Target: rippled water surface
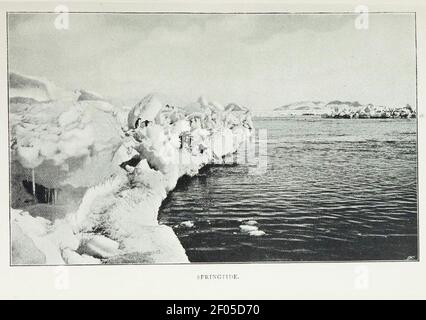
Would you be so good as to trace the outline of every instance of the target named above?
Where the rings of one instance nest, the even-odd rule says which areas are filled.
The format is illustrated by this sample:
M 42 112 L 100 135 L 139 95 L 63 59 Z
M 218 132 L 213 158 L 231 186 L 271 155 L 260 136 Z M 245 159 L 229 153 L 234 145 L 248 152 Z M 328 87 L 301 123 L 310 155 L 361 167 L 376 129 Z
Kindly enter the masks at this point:
M 416 259 L 417 253 L 416 123 L 415 119 L 381 120 L 367 120 L 323 119 L 256 119 L 255 128 L 267 130 L 268 165 L 265 173 L 258 175 L 249 174 L 250 165 L 244 164 L 233 166 L 212 166 L 204 170 L 197 177 L 182 180 L 164 203 L 160 213 L 160 222 L 172 226 L 187 252 L 190 261 L 197 262 L 307 261 L 376 260 L 395 260 Z M 259 230 L 265 231 L 265 235 L 256 237 L 240 231 L 240 226 L 248 219 L 257 220 Z M 186 221 L 193 221 L 193 227 L 179 225 Z

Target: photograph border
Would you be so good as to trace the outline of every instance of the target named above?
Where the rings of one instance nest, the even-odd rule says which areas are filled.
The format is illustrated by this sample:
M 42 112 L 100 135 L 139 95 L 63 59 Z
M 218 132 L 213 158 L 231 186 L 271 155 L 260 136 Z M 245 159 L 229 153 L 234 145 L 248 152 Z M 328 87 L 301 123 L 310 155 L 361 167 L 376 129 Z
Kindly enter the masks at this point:
M 335 260 L 289 261 L 285 260 L 263 261 L 225 262 L 199 262 L 177 263 L 134 263 L 90 264 L 12 264 L 12 239 L 11 198 L 12 194 L 11 189 L 11 166 L 10 123 L 9 72 L 9 15 L 18 14 L 59 14 L 54 11 L 10 11 L 6 10 L 6 37 L 7 85 L 8 137 L 8 154 L 7 158 L 9 169 L 9 267 L 15 268 L 24 267 L 66 267 L 135 266 L 183 266 L 206 265 L 249 265 L 253 264 L 260 265 L 295 264 L 325 264 L 372 263 L 420 263 L 420 230 L 419 197 L 419 152 L 418 148 L 419 134 L 418 89 L 418 70 L 417 25 L 417 11 L 369 11 L 368 14 L 409 14 L 414 15 L 415 56 L 416 108 L 416 191 L 417 217 L 417 254 L 416 259 L 410 260 Z M 68 14 L 111 14 L 118 15 L 122 14 L 127 15 L 357 15 L 357 12 L 351 11 L 299 11 L 295 12 L 287 11 L 273 11 L 259 12 L 251 11 L 245 12 L 241 11 L 229 12 L 183 11 L 69 11 Z

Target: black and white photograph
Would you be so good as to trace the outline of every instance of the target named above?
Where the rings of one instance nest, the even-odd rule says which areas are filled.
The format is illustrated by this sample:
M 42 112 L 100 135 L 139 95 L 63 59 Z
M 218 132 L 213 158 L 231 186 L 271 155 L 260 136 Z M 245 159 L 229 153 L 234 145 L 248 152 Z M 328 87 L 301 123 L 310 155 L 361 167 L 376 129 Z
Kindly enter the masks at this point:
M 416 16 L 415 12 L 369 12 L 366 6 L 347 12 L 73 12 L 64 7 L 52 12 L 7 12 L 8 119 L 9 127 L 10 266 L 206 264 L 248 264 L 344 262 L 414 262 L 419 261 L 417 117 L 417 59 Z

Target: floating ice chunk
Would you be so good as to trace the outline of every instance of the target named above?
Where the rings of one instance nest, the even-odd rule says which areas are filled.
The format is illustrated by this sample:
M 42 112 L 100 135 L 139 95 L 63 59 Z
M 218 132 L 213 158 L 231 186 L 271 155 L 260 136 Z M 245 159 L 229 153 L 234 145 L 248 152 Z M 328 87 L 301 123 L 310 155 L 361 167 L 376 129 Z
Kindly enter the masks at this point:
M 266 234 L 264 231 L 258 230 L 253 230 L 255 231 L 250 231 L 249 234 L 251 236 L 262 236 Z
M 245 221 L 243 225 L 240 225 L 240 227 L 241 231 L 247 233 L 251 236 L 261 236 L 265 235 L 265 232 L 258 229 L 259 228 L 255 225 L 259 224 L 254 220 L 247 220 L 249 221 Z
M 241 225 L 239 226 L 241 231 L 244 232 L 248 232 L 257 231 L 258 229 L 259 228 L 255 226 L 245 225 Z
M 194 223 L 191 221 L 185 221 L 180 224 L 180 225 L 184 227 L 190 228 L 194 227 Z

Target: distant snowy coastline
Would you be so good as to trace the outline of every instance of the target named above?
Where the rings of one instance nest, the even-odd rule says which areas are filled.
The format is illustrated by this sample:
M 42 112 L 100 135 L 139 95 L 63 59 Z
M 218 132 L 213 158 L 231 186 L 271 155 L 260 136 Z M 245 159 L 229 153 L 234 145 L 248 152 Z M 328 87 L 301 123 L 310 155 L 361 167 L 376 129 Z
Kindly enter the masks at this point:
M 364 105 L 358 102 L 344 101 L 335 100 L 327 103 L 320 101 L 302 101 L 284 105 L 276 108 L 269 112 L 264 112 L 254 115 L 261 117 L 306 117 L 313 116 L 325 118 L 346 119 L 379 119 L 399 119 L 416 118 L 416 110 L 408 104 L 404 106 L 376 106 L 372 104 L 368 104 Z
M 193 176 L 205 165 L 211 163 L 222 163 L 224 157 L 233 153 L 251 136 L 253 125 L 249 110 L 234 103 L 224 106 L 201 97 L 197 102 L 185 107 L 173 106 L 162 102 L 154 95 L 146 96 L 130 110 L 113 105 L 98 94 L 84 90 L 66 91 L 45 80 L 11 73 L 9 77 L 9 105 L 11 169 L 11 197 L 12 265 L 42 264 L 157 263 L 189 263 L 184 249 L 171 228 L 158 223 L 158 210 L 167 193 L 174 189 L 179 178 L 185 175 Z

